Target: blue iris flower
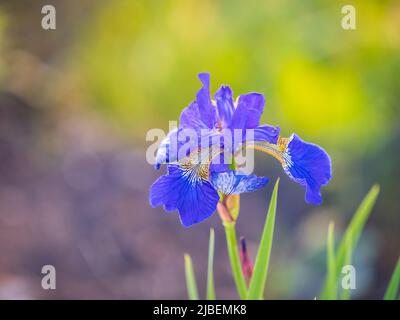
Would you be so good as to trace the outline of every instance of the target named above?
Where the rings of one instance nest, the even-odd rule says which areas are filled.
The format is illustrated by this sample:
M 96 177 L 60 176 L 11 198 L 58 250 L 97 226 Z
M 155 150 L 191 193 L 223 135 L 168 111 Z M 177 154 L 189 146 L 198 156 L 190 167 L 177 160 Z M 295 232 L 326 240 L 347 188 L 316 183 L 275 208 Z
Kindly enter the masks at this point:
M 253 148 L 271 155 L 280 161 L 285 173 L 294 181 L 300 184 L 305 190 L 305 202 L 317 205 L 322 203 L 322 197 L 320 191 L 321 187 L 328 184 L 332 176 L 331 160 L 328 154 L 322 148 L 317 145 L 310 143 L 304 141 L 295 134 L 292 134 L 289 138 L 279 137 L 277 144 L 260 141 L 255 141 L 246 143 L 246 148 Z
M 156 159 L 155 168 L 159 170 L 161 163 L 169 163 L 178 160 L 182 157 L 187 156 L 201 144 L 201 139 L 207 136 L 209 141 L 216 141 L 211 138 L 218 136 L 223 137 L 226 133 L 230 133 L 230 137 L 235 137 L 235 130 L 241 131 L 241 137 L 235 141 L 227 141 L 230 149 L 235 150 L 240 144 L 246 140 L 246 132 L 251 130 L 251 139 L 257 141 L 263 141 L 271 143 L 276 143 L 278 139 L 280 130 L 279 127 L 275 127 L 268 125 L 259 126 L 260 119 L 265 105 L 265 99 L 263 95 L 258 93 L 250 93 L 239 96 L 236 105 L 233 100 L 233 93 L 229 86 L 222 85 L 218 91 L 214 94 L 214 102 L 210 97 L 210 75 L 207 73 L 200 73 L 199 78 L 203 85 L 196 95 L 196 100 L 183 110 L 180 116 L 180 121 L 179 128 L 172 130 L 162 142 L 157 152 Z M 191 135 L 193 130 L 196 134 L 197 139 L 192 140 L 192 148 L 189 148 L 187 153 L 180 154 L 179 151 L 183 145 L 188 144 L 188 139 L 179 139 L 178 136 L 187 137 Z M 227 167 L 222 154 L 215 165 L 211 163 L 212 171 L 226 171 Z M 222 143 L 222 147 L 227 148 L 229 147 Z
M 251 148 L 262 151 L 274 157 L 280 161 L 285 173 L 293 180 L 305 188 L 305 202 L 313 204 L 319 204 L 323 201 L 319 189 L 328 183 L 331 178 L 331 161 L 328 154 L 318 146 L 304 141 L 294 134 L 289 138 L 279 136 L 280 128 L 268 125 L 259 125 L 265 102 L 264 95 L 257 93 L 250 93 L 238 96 L 237 103 L 233 102 L 232 90 L 227 86 L 221 86 L 214 96 L 214 101 L 210 96 L 210 76 L 206 73 L 200 73 L 199 78 L 203 85 L 196 95 L 196 100 L 181 112 L 179 127 L 171 131 L 162 142 L 157 152 L 155 166 L 157 170 L 163 162 L 168 164 L 167 174 L 160 177 L 150 188 L 150 204 L 154 207 L 162 204 L 167 212 L 178 210 L 182 224 L 187 227 L 200 222 L 212 215 L 220 198 L 218 192 L 228 195 L 250 192 L 262 187 L 268 182 L 268 178 L 245 174 L 230 170 L 224 160 L 224 150 L 229 148 L 233 156 L 240 150 L 244 148 Z M 202 140 L 205 136 L 209 138 L 221 136 L 227 131 L 232 132 L 239 128 L 242 132 L 239 141 L 227 144 L 225 140 L 217 143 L 210 138 L 205 146 Z M 196 133 L 196 139 L 189 140 L 189 148 L 182 155 L 177 151 L 188 143 L 187 139 L 182 140 L 177 137 L 189 129 Z M 250 139 L 244 133 L 249 129 L 253 132 Z M 216 159 L 223 162 L 214 163 Z
M 178 210 L 181 222 L 183 226 L 187 227 L 200 222 L 212 215 L 216 209 L 219 198 L 218 191 L 227 194 L 237 194 L 245 192 L 250 192 L 262 187 L 268 182 L 268 178 L 251 175 L 246 175 L 235 171 L 217 172 L 210 172 L 209 164 L 192 161 L 189 156 L 178 163 L 180 164 L 168 164 L 168 174 L 164 175 L 157 179 L 150 189 L 150 202 L 151 206 L 155 207 L 163 204 L 166 211 L 173 211 Z

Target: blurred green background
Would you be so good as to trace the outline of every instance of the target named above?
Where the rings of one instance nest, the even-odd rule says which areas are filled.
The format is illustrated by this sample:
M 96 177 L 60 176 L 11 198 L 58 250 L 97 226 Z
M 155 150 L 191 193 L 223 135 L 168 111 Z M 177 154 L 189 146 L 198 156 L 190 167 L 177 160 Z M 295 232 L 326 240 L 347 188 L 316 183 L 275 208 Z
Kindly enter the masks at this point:
M 148 203 L 148 187 L 158 175 L 145 160 L 146 132 L 152 128 L 168 129 L 168 120 L 178 120 L 180 111 L 191 102 L 200 86 L 197 73 L 210 71 L 212 94 L 222 83 L 231 85 L 235 95 L 255 91 L 265 94 L 267 103 L 262 122 L 280 126 L 285 136 L 295 132 L 305 139 L 322 145 L 333 158 L 333 180 L 323 189 L 324 203 L 320 208 L 304 205 L 302 189 L 284 178 L 281 187 L 275 237 L 266 297 L 313 299 L 319 292 L 325 270 L 325 242 L 328 223 L 333 219 L 340 234 L 363 196 L 374 182 L 381 184 L 381 195 L 356 252 L 357 287 L 354 298 L 381 298 L 399 253 L 400 203 L 398 197 L 400 134 L 398 120 L 400 93 L 400 1 L 394 1 L 242 1 L 144 1 L 126 0 L 104 1 L 0 1 L 0 298 L 185 298 L 183 252 L 191 252 L 199 281 L 205 279 L 208 232 L 210 226 L 216 227 L 217 254 L 216 269 L 217 298 L 236 298 L 230 273 L 223 235 L 218 216 L 191 229 L 181 228 L 176 214 L 164 214 L 161 209 L 150 209 Z M 248 239 L 250 252 L 254 256 L 266 210 L 266 200 L 272 191 L 270 187 L 242 197 L 242 210 L 237 231 Z M 41 265 L 55 264 L 59 287 L 53 293 L 39 289 Z M 41 7 L 52 3 L 57 9 L 57 30 L 44 31 L 41 27 Z M 257 172 L 273 179 L 282 175 L 278 164 L 262 155 L 257 158 Z M 344 30 L 341 26 L 341 7 L 350 3 L 356 7 L 357 30 Z

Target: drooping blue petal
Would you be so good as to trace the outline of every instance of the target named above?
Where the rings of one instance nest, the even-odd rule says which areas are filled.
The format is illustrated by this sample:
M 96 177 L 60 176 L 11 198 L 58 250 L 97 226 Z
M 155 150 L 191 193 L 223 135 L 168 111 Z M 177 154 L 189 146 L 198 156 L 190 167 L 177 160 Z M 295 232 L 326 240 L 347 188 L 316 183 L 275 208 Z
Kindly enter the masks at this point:
M 168 165 L 168 174 L 160 177 L 150 188 L 150 203 L 152 207 L 163 205 L 166 211 L 178 210 L 182 224 L 187 227 L 200 222 L 212 215 L 216 208 L 219 199 L 219 195 L 209 181 L 201 179 L 196 175 L 196 171 L 191 171 L 184 169 L 178 165 Z
M 320 188 L 328 183 L 332 175 L 331 160 L 328 154 L 320 147 L 314 144 L 308 143 L 299 138 L 296 134 L 293 134 L 288 144 L 284 159 L 285 161 L 283 166 L 285 171 L 292 179 L 300 184 L 304 187 L 306 192 L 305 197 L 305 202 L 313 204 L 318 204 L 322 203 L 322 197 L 320 192 Z
M 221 86 L 214 96 L 217 105 L 218 113 L 218 117 L 220 121 L 223 128 L 226 128 L 230 125 L 234 111 L 234 107 L 232 90 L 231 90 L 229 86 Z
M 258 93 L 251 93 L 239 96 L 237 108 L 235 109 L 230 126 L 233 129 L 251 129 L 256 128 L 259 124 L 260 120 L 265 104 L 265 99 L 263 95 Z
M 217 120 L 217 115 L 215 106 L 212 104 L 210 96 L 210 73 L 200 73 L 198 76 L 203 85 L 196 95 L 196 100 L 198 105 L 200 117 L 202 121 L 206 124 L 208 128 L 214 128 Z
M 250 192 L 258 189 L 264 186 L 268 183 L 269 179 L 265 177 L 258 177 L 252 174 L 248 175 L 234 171 L 228 171 L 226 172 L 215 172 L 211 173 L 211 182 L 216 189 L 221 192 L 225 194 L 238 194 L 246 192 Z
M 178 209 L 181 222 L 185 227 L 190 227 L 191 225 L 199 223 L 212 215 L 216 209 L 217 204 L 219 200 L 219 196 L 217 192 L 210 183 L 209 181 L 204 181 L 202 182 L 197 182 L 197 185 L 193 187 L 187 189 L 185 194 L 180 203 Z
M 172 211 L 177 209 L 177 204 L 179 197 L 178 193 L 174 191 L 179 186 L 179 182 L 177 178 L 174 174 L 167 174 L 160 177 L 154 182 L 150 188 L 150 204 L 152 207 L 156 207 L 160 205 L 164 205 L 164 209 L 168 211 Z M 168 171 L 170 171 L 170 168 L 175 165 L 168 165 Z

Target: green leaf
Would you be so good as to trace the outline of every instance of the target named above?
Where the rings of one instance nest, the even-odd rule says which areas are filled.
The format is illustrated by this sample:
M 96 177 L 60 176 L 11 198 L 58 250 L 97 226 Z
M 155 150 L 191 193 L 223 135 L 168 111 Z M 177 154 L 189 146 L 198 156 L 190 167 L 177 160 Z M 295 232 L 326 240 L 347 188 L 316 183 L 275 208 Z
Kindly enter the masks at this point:
M 184 253 L 185 269 L 186 283 L 188 294 L 189 299 L 192 300 L 198 300 L 199 298 L 196 281 L 191 259 L 190 255 Z
M 393 273 L 390 281 L 388 287 L 384 296 L 384 300 L 395 300 L 397 295 L 398 290 L 399 292 L 400 278 L 400 258 L 399 258 L 396 265 L 395 269 Z
M 334 236 L 334 223 L 330 222 L 328 227 L 327 244 L 327 294 L 326 298 L 330 300 L 336 300 L 337 288 L 336 265 L 335 259 Z
M 337 253 L 337 273 L 340 274 L 341 268 L 344 264 L 346 257 L 346 252 L 348 245 L 353 249 L 355 248 L 368 218 L 376 201 L 380 189 L 378 185 L 374 185 L 369 192 L 365 197 L 362 202 L 358 208 L 345 233 L 339 246 Z
M 363 229 L 368 218 L 376 201 L 380 189 L 378 185 L 374 185 L 365 197 L 357 209 L 348 227 L 343 236 L 336 253 L 336 263 L 335 270 L 337 280 L 340 277 L 342 268 L 345 264 L 346 260 L 350 261 L 352 256 L 353 251 L 356 246 Z M 321 294 L 321 299 L 326 299 L 329 295 L 328 289 L 328 285 L 329 281 L 327 276 L 324 287 Z
M 347 242 L 348 242 L 346 246 L 345 256 L 345 260 L 344 265 L 350 265 L 352 260 L 352 252 L 351 239 L 349 238 L 348 237 Z M 350 299 L 351 289 L 346 289 L 342 287 L 341 300 L 348 300 Z
M 264 227 L 263 232 L 258 251 L 254 267 L 253 275 L 251 279 L 247 298 L 255 300 L 256 299 L 263 299 L 265 285 L 267 277 L 270 256 L 272 245 L 275 221 L 276 210 L 278 189 L 279 183 L 279 178 L 275 184 L 271 198 L 267 215 L 266 221 Z
M 213 269 L 214 257 L 215 237 L 215 233 L 213 228 L 211 228 L 210 231 L 209 245 L 208 258 L 208 262 L 207 283 L 207 299 L 210 300 L 215 300 L 216 296 L 215 293 L 214 280 Z
M 228 253 L 230 261 L 232 273 L 239 296 L 242 300 L 246 299 L 247 291 L 246 285 L 241 266 L 240 257 L 239 257 L 237 241 L 235 226 L 235 222 L 229 223 L 223 222 L 226 238 L 228 250 Z

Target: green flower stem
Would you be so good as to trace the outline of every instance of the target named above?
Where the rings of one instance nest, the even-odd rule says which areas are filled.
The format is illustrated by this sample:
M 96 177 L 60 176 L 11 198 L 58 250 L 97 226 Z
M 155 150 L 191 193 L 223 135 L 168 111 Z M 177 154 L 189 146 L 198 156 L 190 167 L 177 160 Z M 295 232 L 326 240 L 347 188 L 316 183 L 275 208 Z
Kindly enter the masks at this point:
M 247 289 L 241 266 L 240 257 L 239 257 L 237 240 L 235 226 L 234 222 L 229 223 L 225 222 L 223 223 L 224 227 L 226 236 L 229 258 L 234 279 L 239 296 L 242 300 L 246 299 L 247 293 Z
M 216 300 L 214 281 L 213 267 L 214 263 L 214 259 L 215 239 L 215 233 L 213 228 L 211 228 L 210 231 L 209 245 L 208 260 L 207 282 L 207 300 Z

